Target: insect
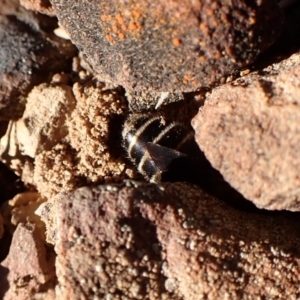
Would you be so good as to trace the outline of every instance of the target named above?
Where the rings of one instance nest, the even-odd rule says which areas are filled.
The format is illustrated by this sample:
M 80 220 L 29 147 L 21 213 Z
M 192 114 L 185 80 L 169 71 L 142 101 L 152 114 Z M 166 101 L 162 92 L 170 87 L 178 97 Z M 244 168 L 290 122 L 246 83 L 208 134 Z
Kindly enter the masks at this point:
M 152 182 L 169 181 L 178 181 L 185 180 L 186 172 L 181 168 L 186 168 L 191 157 L 197 156 L 200 151 L 194 139 L 194 133 L 192 129 L 178 122 L 170 122 L 163 116 L 159 114 L 133 114 L 125 123 L 123 130 L 123 135 L 124 145 L 132 162 L 136 165 L 139 172 L 148 180 Z
M 249 211 L 256 210 L 254 204 L 248 201 L 228 184 L 219 172 L 212 167 L 207 159 L 194 140 L 194 132 L 191 128 L 180 123 L 170 121 L 160 114 L 133 114 L 127 120 L 124 125 L 122 134 L 125 147 L 131 160 L 137 167 L 139 172 L 148 180 L 155 183 L 168 181 L 170 182 L 183 181 L 198 185 L 201 188 L 208 193 L 239 209 Z

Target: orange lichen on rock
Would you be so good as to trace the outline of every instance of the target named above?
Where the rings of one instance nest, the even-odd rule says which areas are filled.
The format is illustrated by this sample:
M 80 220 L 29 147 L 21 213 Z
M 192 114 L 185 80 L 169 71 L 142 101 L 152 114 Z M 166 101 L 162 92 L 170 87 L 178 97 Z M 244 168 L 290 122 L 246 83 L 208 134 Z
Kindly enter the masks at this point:
M 243 0 L 237 2 L 217 0 L 213 1 L 207 0 L 192 1 L 188 0 L 179 1 L 159 0 L 152 1 L 144 0 L 123 1 L 119 0 L 103 1 L 75 1 L 52 0 L 53 4 L 57 9 L 58 17 L 61 24 L 67 28 L 72 41 L 85 53 L 89 62 L 98 74 L 102 74 L 107 81 L 117 83 L 128 89 L 134 89 L 138 91 L 169 92 L 191 92 L 202 87 L 206 87 L 217 84 L 227 75 L 252 63 L 260 53 L 270 46 L 279 35 L 282 27 L 282 12 L 273 0 L 253 0 L 253 4 Z M 195 74 L 194 79 L 188 82 L 181 80 L 188 70 Z M 254 16 L 260 21 L 254 24 L 250 18 Z M 233 53 L 224 52 L 227 47 L 232 47 Z M 203 54 L 207 59 L 202 61 L 197 58 Z
M 142 28 L 141 24 L 142 14 L 138 9 L 134 9 L 130 11 L 127 11 L 126 16 L 124 13 L 118 12 L 114 14 L 110 15 L 102 14 L 100 18 L 100 24 L 105 35 L 106 40 L 113 45 L 117 40 L 124 40 L 127 35 L 133 35 L 139 34 Z
M 181 45 L 181 40 L 177 38 L 174 38 L 173 41 L 172 40 L 174 46 L 176 46 L 176 47 Z

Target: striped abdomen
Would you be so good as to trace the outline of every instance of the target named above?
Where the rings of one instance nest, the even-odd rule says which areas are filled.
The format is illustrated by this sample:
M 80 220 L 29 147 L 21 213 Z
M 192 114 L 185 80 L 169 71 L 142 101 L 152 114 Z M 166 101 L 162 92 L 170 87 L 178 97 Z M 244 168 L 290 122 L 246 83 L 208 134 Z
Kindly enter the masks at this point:
M 194 140 L 194 134 L 192 128 L 188 128 L 177 122 L 167 122 L 162 115 L 135 114 L 130 117 L 124 125 L 123 134 L 124 145 L 130 158 L 137 167 L 139 172 L 145 176 L 149 180 L 153 182 L 159 182 L 161 178 L 161 174 L 168 171 L 167 169 L 172 159 L 181 155 L 189 155 L 193 156 L 199 154 L 199 149 Z

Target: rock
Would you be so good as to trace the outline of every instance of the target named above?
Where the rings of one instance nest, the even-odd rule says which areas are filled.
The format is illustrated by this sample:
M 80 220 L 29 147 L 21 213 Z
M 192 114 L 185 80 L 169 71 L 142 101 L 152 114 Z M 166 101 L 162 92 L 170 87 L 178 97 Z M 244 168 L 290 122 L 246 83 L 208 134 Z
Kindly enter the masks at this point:
M 103 76 L 103 80 L 122 85 L 127 89 L 149 92 L 188 92 L 216 83 L 224 76 L 253 62 L 259 54 L 275 41 L 281 30 L 281 11 L 274 1 L 269 0 L 261 1 L 240 1 L 233 4 L 229 1 L 225 2 L 220 0 L 212 2 L 207 0 L 195 1 L 152 1 L 150 6 L 149 1 L 133 1 L 129 3 L 121 1 L 71 1 L 53 0 L 52 2 L 60 22 L 65 28 L 69 34 L 73 43 L 86 54 L 87 59 L 96 71 Z
M 230 184 L 247 198 L 255 203 L 258 207 L 273 210 L 293 210 L 298 211 L 300 207 L 300 199 L 299 195 L 300 181 L 299 175 L 300 161 L 298 153 L 298 146 L 300 142 L 300 134 L 298 121 L 300 117 L 300 54 L 298 53 L 279 63 L 274 64 L 261 71 L 246 76 L 232 83 L 213 90 L 211 94 L 193 121 L 192 124 L 196 132 L 196 140 L 210 162 L 218 170 Z
M 9 15 L 14 14 L 12 15 L 18 14 L 19 10 L 19 5 L 20 7 L 19 0 L 0 0 L 1 8 L 1 15 Z
M 85 84 L 76 83 L 73 87 L 73 91 L 76 101 L 76 106 L 68 121 L 69 135 L 68 137 L 72 148 L 76 150 L 78 154 L 78 173 L 87 177 L 90 181 L 94 182 L 108 180 L 113 177 L 121 177 L 126 168 L 124 161 L 120 155 L 121 145 L 120 133 L 124 114 L 128 111 L 124 96 L 121 89 L 99 81 L 95 78 Z
M 82 78 L 78 78 L 72 88 L 66 84 L 72 84 L 69 77 L 65 74 L 55 74 L 50 84 L 43 83 L 33 88 L 27 98 L 26 108 L 22 118 L 17 121 L 10 121 L 6 134 L 0 139 L 0 159 L 18 174 L 26 184 L 34 185 L 41 194 L 46 197 L 52 197 L 58 193 L 67 190 L 92 182 L 118 182 L 131 176 L 133 168 L 126 160 L 124 151 L 121 145 L 121 129 L 124 115 L 128 110 L 125 99 L 123 89 L 99 81 L 97 77 L 84 76 L 80 70 Z
M 39 192 L 45 197 L 50 198 L 54 196 L 58 193 L 64 191 L 68 191 L 73 189 L 77 186 L 83 185 L 82 184 L 79 177 L 77 174 L 76 162 L 75 160 L 76 156 L 76 152 L 68 145 L 64 143 L 59 143 L 53 147 L 50 151 L 45 151 L 36 157 L 35 162 L 35 166 L 33 176 L 33 180 Z
M 44 83 L 33 88 L 26 99 L 26 108 L 21 119 L 14 121 L 10 121 L 6 134 L 0 139 L 0 158 L 4 162 L 20 176 L 25 183 L 33 184 L 34 168 L 33 162 L 35 157 L 42 152 L 51 150 L 57 144 L 68 134 L 68 129 L 66 124 L 66 120 L 70 115 L 75 106 L 75 99 L 71 88 L 65 84 L 48 84 Z
M 12 299 L 16 300 L 34 299 L 34 296 L 50 293 L 53 289 L 55 280 L 54 259 L 53 253 L 45 248 L 44 244 L 36 230 L 34 225 L 29 223 L 25 224 L 19 224 L 14 234 L 8 257 L 2 262 L 0 271 L 4 272 L 6 267 L 9 271 L 6 277 L 2 276 L 0 286 L 7 285 L 8 281 L 8 289 L 4 296 L 4 300 Z M 42 299 L 47 299 L 43 297 Z
M 21 16 L 8 15 L 10 16 L 0 16 L 0 41 L 1 45 L 0 52 L 1 63 L 0 68 L 0 120 L 18 119 L 22 115 L 25 105 L 24 98 L 33 86 L 46 80 L 51 72 L 64 69 L 68 59 L 75 55 L 76 51 L 73 45 L 69 42 L 58 38 L 53 34 L 43 31 L 43 27 L 39 27 L 39 22 L 33 17 L 28 21 L 29 16 L 24 15 L 24 20 L 20 20 Z
M 0 213 L 1 211 L 6 226 L 12 234 L 20 223 L 25 223 L 29 222 L 35 225 L 35 229 L 40 237 L 45 241 L 45 224 L 41 220 L 39 216 L 35 214 L 35 212 L 41 204 L 46 201 L 39 193 L 35 192 L 26 192 L 17 194 L 14 198 L 4 203 L 1 207 Z
M 133 90 L 127 90 L 126 92 L 126 96 L 128 103 L 129 101 L 129 106 L 130 110 L 138 112 L 141 111 L 152 108 L 152 109 L 156 109 L 160 107 L 169 103 L 172 103 L 184 100 L 184 96 L 183 93 L 156 92 L 141 92 Z
M 2 236 L 0 240 L 0 262 L 2 262 L 7 256 L 8 255 L 11 244 L 12 237 L 10 233 L 7 230 L 6 231 L 4 226 L 4 231 Z M 1 286 L 1 285 L 5 283 L 6 282 L 0 282 L 0 299 L 3 299 L 2 294 L 3 290 Z M 2 268 L 0 265 L 0 279 L 2 275 L 5 276 L 2 273 Z
M 55 13 L 53 8 L 49 0 L 20 0 L 20 4 L 26 8 L 26 9 L 35 11 L 40 13 L 45 14 L 52 16 L 55 16 Z
M 26 108 L 21 119 L 16 122 L 16 137 L 18 141 L 21 154 L 34 158 L 43 151 L 48 151 L 68 134 L 68 129 L 66 123 L 67 118 L 69 118 L 75 106 L 75 99 L 73 95 L 71 87 L 64 85 L 57 85 L 41 84 L 41 85 L 34 87 L 27 98 Z
M 278 214 L 247 213 L 236 210 L 202 192 L 199 188 L 182 183 L 158 185 L 143 184 L 136 182 L 127 182 L 122 185 L 104 185 L 96 187 L 83 187 L 71 193 L 59 195 L 50 202 L 46 203 L 42 214 L 47 225 L 48 235 L 55 245 L 58 282 L 57 295 L 58 299 L 124 299 L 183 299 L 187 300 L 202 299 L 276 299 L 291 299 L 298 293 L 299 279 L 299 216 L 285 213 Z
M 39 191 L 49 199 L 60 192 L 70 190 L 87 182 L 121 181 L 132 168 L 126 164 L 119 134 L 123 121 L 122 117 L 127 110 L 126 103 L 121 90 L 97 81 L 95 77 L 94 79 L 84 84 L 75 83 L 73 87 L 73 91 L 76 102 L 76 106 L 70 115 L 65 124 L 68 130 L 68 134 L 63 141 L 57 144 L 47 151 L 46 150 L 37 155 L 35 160 L 34 181 Z M 56 123 L 54 123 L 52 128 L 56 129 Z

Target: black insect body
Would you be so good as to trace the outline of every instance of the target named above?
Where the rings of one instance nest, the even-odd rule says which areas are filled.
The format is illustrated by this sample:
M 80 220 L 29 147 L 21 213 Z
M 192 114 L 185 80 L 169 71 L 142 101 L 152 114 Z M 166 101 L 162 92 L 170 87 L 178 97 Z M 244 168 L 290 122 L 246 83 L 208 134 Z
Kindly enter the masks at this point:
M 134 114 L 126 121 L 123 132 L 124 145 L 132 162 L 137 166 L 139 172 L 152 182 L 167 181 L 185 181 L 186 177 L 186 170 L 188 165 L 191 157 L 196 156 L 200 151 L 194 139 L 194 134 L 193 130 L 177 122 L 168 122 L 162 115 L 138 114 Z
M 171 182 L 181 181 L 196 184 L 208 193 L 239 209 L 249 211 L 255 211 L 256 207 L 228 184 L 217 170 L 213 168 L 194 140 L 194 133 L 192 129 L 177 122 L 168 122 L 162 115 L 138 114 L 133 114 L 125 123 L 123 130 L 123 135 L 124 145 L 132 162 L 136 165 L 140 173 L 148 180 L 155 183 L 168 181 Z

